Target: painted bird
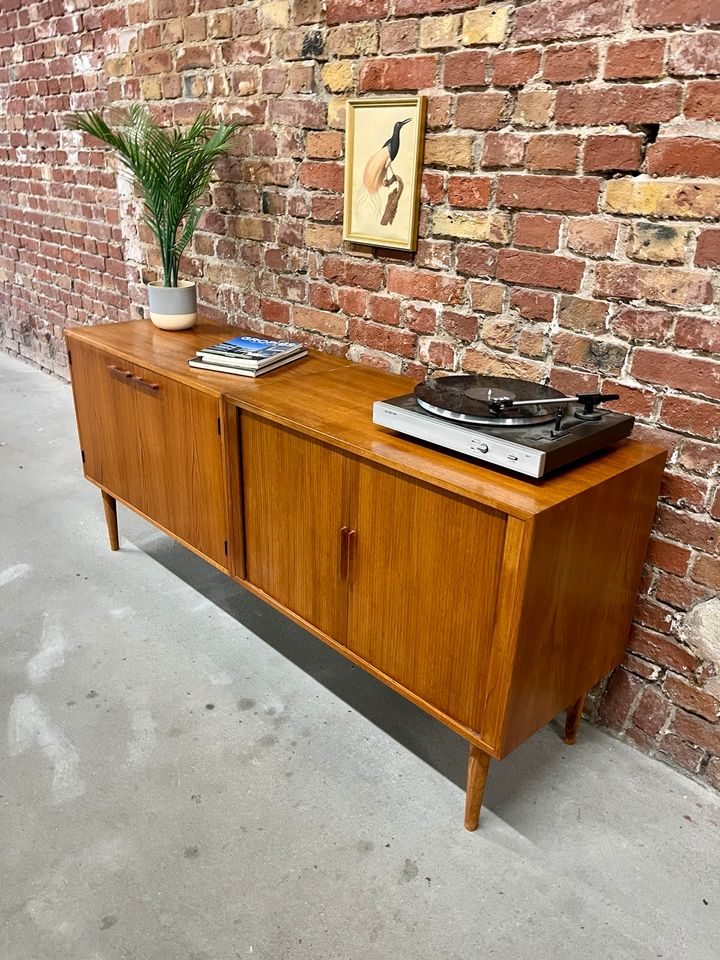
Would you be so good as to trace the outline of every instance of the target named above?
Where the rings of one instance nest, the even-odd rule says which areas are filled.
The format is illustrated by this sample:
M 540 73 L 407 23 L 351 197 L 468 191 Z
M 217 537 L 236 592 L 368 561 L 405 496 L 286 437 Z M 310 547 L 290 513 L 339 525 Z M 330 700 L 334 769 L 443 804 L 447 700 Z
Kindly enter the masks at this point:
M 392 163 L 398 155 L 400 144 L 400 133 L 403 126 L 410 122 L 412 118 L 408 118 L 395 123 L 391 137 L 368 159 L 363 174 L 363 184 L 356 197 L 356 207 L 366 202 L 371 204 L 379 220 L 381 209 L 381 205 L 378 193 L 381 186 L 389 186 L 395 179 Z

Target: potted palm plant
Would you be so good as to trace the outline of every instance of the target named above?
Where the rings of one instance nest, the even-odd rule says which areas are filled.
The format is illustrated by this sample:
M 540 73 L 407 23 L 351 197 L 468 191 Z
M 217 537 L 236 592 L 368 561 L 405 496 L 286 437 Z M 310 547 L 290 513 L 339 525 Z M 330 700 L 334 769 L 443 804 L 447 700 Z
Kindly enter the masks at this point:
M 114 150 L 120 161 L 129 172 L 145 206 L 144 221 L 157 239 L 162 262 L 163 279 L 148 284 L 150 318 L 155 325 L 166 330 L 179 330 L 191 328 L 197 319 L 196 284 L 192 281 L 178 279 L 180 260 L 205 209 L 201 200 L 208 187 L 213 170 L 218 160 L 229 152 L 232 138 L 240 123 L 216 125 L 209 111 L 201 112 L 187 130 L 161 128 L 144 108 L 135 104 L 120 114 L 119 123 L 113 129 L 96 111 L 83 111 L 72 116 L 69 127 L 91 134 Z

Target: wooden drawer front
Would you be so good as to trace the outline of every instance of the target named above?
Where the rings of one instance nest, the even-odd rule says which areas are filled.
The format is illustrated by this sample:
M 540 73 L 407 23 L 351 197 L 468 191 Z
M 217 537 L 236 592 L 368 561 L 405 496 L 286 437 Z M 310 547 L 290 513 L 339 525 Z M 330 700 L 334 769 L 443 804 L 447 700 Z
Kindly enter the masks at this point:
M 344 526 L 344 492 L 346 481 L 346 457 L 325 445 L 243 412 L 240 418 L 243 475 L 246 558 L 246 577 L 253 584 L 338 642 L 344 642 L 346 618 L 346 583 L 341 572 L 341 532 Z
M 219 404 L 214 398 L 104 352 L 73 341 L 72 346 L 72 376 L 81 444 L 84 453 L 85 475 L 221 565 L 225 565 L 226 518 L 224 477 L 218 424 Z
M 477 729 L 484 699 L 506 525 L 506 516 L 382 468 L 361 463 L 358 468 L 357 519 L 351 560 L 348 647 L 426 701 L 463 724 Z

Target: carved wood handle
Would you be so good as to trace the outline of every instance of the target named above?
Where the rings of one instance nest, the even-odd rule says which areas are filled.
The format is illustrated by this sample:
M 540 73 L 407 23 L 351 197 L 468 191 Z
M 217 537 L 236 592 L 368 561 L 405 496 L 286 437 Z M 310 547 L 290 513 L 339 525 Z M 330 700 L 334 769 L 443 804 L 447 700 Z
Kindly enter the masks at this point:
M 150 393 L 158 393 L 160 388 L 159 384 L 150 382 L 145 380 L 141 377 L 137 376 L 133 376 L 132 379 L 134 385 L 143 390 Z
M 347 536 L 347 552 L 346 575 L 348 577 L 350 576 L 357 543 L 357 535 L 355 529 L 349 529 Z
M 347 578 L 348 570 L 348 541 L 349 527 L 343 526 L 340 531 L 340 576 L 343 581 Z
M 108 365 L 107 368 L 110 376 L 124 382 L 130 382 L 132 375 L 131 371 L 123 370 L 115 365 Z

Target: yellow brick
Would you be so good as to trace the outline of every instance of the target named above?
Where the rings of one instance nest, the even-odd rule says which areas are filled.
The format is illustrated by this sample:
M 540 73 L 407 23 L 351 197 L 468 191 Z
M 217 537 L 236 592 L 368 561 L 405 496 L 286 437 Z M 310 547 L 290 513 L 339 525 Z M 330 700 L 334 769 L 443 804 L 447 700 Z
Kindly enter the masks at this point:
M 333 97 L 328 104 L 328 127 L 335 129 L 345 129 L 346 119 L 346 114 L 345 99 L 340 97 Z
M 340 249 L 342 238 L 342 228 L 338 226 L 333 226 L 314 223 L 308 223 L 306 230 L 305 243 L 307 247 L 315 248 L 327 251 L 335 251 Z
M 238 289 L 246 289 L 255 274 L 253 270 L 244 265 L 230 262 L 216 263 L 210 262 L 205 265 L 205 277 L 208 282 L 216 285 L 223 284 L 231 284 Z
M 607 212 L 645 215 L 674 216 L 697 219 L 708 217 L 715 218 L 720 207 L 720 185 L 701 181 L 681 182 L 670 180 L 637 181 L 633 178 L 625 178 L 611 181 L 607 185 L 604 208 Z
M 595 297 L 644 300 L 675 306 L 699 306 L 712 302 L 711 274 L 705 271 L 608 262 L 602 262 L 597 266 L 594 291 Z
M 129 75 L 132 71 L 132 58 L 128 55 L 114 58 L 106 59 L 105 66 L 107 73 L 111 76 L 120 76 Z
M 537 90 L 533 91 L 521 90 L 518 94 L 517 103 L 513 117 L 514 122 L 524 126 L 537 127 L 545 127 L 549 122 L 553 113 L 556 94 L 552 91 Z
M 436 211 L 432 217 L 432 233 L 437 236 L 443 236 L 499 243 L 507 243 L 509 239 L 509 218 L 503 214 L 473 213 L 464 213 L 441 211 Z
M 331 55 L 342 56 L 369 55 L 378 52 L 378 27 L 375 23 L 359 24 L 352 23 L 332 28 L 328 31 L 326 49 Z
M 240 217 L 235 221 L 234 228 L 234 232 L 236 236 L 243 239 L 260 240 L 264 240 L 264 221 L 257 217 Z
M 510 7 L 506 5 L 491 5 L 464 15 L 463 19 L 462 40 L 463 45 L 479 45 L 483 44 L 494 45 L 501 44 L 505 38 L 509 19 Z
M 454 47 L 457 43 L 457 35 L 460 24 L 460 17 L 455 15 L 440 17 L 429 17 L 422 20 L 420 27 L 420 47 L 424 49 L 433 49 L 449 47 Z
M 428 137 L 425 142 L 425 161 L 426 165 L 454 168 L 471 168 L 473 164 L 472 152 L 473 142 L 472 137 L 439 135 Z
M 208 33 L 211 38 L 220 39 L 228 38 L 232 36 L 232 18 L 230 13 L 225 12 L 223 13 L 215 13 L 210 16 L 209 21 Z
M 162 99 L 162 92 L 160 79 L 156 77 L 146 77 L 141 79 L 141 92 L 144 99 L 149 100 L 157 100 Z
M 490 353 L 481 349 L 470 348 L 465 351 L 460 367 L 465 371 L 478 373 L 490 376 L 513 377 L 524 379 L 539 381 L 547 374 L 546 366 L 536 361 L 522 359 Z
M 257 79 L 253 76 L 247 75 L 243 75 L 243 79 L 237 81 L 235 85 L 234 91 L 239 97 L 251 96 L 257 92 Z
M 672 224 L 637 223 L 633 225 L 627 254 L 634 259 L 655 262 L 670 262 L 683 263 L 688 232 Z
M 183 41 L 183 23 L 180 18 L 176 18 L 164 22 L 162 26 L 162 43 L 178 43 Z
M 322 79 L 325 86 L 333 93 L 340 93 L 352 88 L 354 83 L 353 70 L 353 64 L 349 61 L 336 60 L 325 64 L 322 70 Z
M 494 318 L 483 321 L 481 334 L 483 342 L 493 347 L 503 349 L 511 349 L 515 347 L 517 339 L 517 331 L 516 324 L 511 320 L 503 320 L 494 316 Z
M 262 0 L 258 7 L 261 17 L 268 25 L 278 28 L 283 28 L 288 26 L 289 20 L 288 5 L 287 0 Z

